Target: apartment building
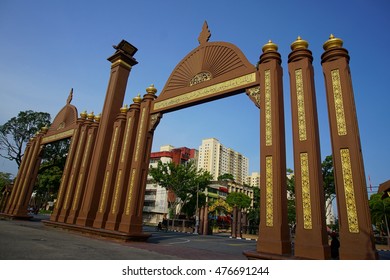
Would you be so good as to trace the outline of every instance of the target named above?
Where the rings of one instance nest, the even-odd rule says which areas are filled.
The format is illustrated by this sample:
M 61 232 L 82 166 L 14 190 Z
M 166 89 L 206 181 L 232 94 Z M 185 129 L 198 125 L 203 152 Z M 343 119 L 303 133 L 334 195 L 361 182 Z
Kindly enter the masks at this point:
M 163 219 L 163 216 L 168 213 L 168 202 L 169 192 L 164 188 L 152 182 L 152 178 L 148 174 L 148 178 L 145 193 L 143 213 L 143 222 L 147 224 L 156 224 Z M 160 146 L 160 152 L 152 152 L 150 156 L 150 166 L 155 167 L 160 160 L 162 163 L 173 162 L 177 164 L 182 164 L 192 159 L 197 164 L 198 151 L 195 149 L 190 149 L 186 147 L 176 148 L 170 145 Z
M 198 169 L 202 169 L 210 172 L 213 176 L 213 180 L 217 181 L 219 176 L 227 173 L 234 175 L 234 181 L 238 183 L 243 185 L 247 179 L 249 166 L 249 162 L 248 158 L 230 148 L 225 147 L 220 143 L 218 139 L 214 138 L 209 138 L 207 139 L 203 139 L 200 147 L 199 148 Z
M 247 176 L 246 180 L 246 184 L 253 187 L 258 187 L 259 189 L 260 185 L 260 173 L 258 172 L 252 172 L 251 175 Z

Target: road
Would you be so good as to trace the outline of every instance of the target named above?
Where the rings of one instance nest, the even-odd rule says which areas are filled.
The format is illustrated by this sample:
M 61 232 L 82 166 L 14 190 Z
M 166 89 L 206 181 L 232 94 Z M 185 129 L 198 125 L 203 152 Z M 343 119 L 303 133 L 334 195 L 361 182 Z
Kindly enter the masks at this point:
M 30 221 L 12 220 L 0 220 L 0 259 L 7 260 L 39 260 L 43 259 L 56 260 L 115 260 L 138 259 L 155 260 L 190 259 L 223 259 L 246 259 L 242 252 L 246 250 L 254 250 L 257 242 L 250 240 L 240 240 L 232 239 L 226 236 L 204 236 L 174 232 L 157 232 L 154 227 L 145 227 L 143 231 L 153 233 L 147 242 L 122 242 L 106 239 L 93 237 L 60 229 L 45 226 L 38 218 Z
M 154 227 L 144 227 L 144 231 L 151 233 L 151 237 L 145 242 L 126 242 L 94 237 L 57 228 L 47 227 L 39 219 L 43 217 L 36 216 L 33 220 L 28 221 L 14 220 L 0 220 L 0 260 L 181 260 L 245 260 L 244 251 L 256 249 L 256 240 L 234 239 L 222 234 L 217 235 L 205 236 L 185 233 L 156 231 Z M 378 251 L 381 260 L 390 260 L 390 251 Z

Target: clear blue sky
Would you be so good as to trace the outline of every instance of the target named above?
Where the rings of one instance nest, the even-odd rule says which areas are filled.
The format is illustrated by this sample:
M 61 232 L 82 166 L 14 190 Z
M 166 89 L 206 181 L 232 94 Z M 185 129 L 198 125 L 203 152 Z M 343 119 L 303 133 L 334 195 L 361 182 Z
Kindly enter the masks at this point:
M 198 46 L 197 38 L 206 19 L 212 34 L 210 41 L 224 41 L 232 43 L 242 50 L 250 62 L 256 64 L 261 53 L 262 46 L 270 39 L 277 43 L 283 59 L 287 155 L 287 167 L 294 169 L 292 157 L 292 141 L 289 88 L 287 61 L 291 43 L 299 36 L 308 41 L 313 54 L 321 139 L 322 158 L 331 153 L 327 109 L 320 57 L 323 51 L 322 46 L 331 33 L 344 40 L 344 47 L 349 51 L 351 58 L 350 64 L 367 178 L 371 177 L 372 184 L 376 185 L 390 179 L 390 131 L 389 127 L 390 113 L 389 71 L 390 59 L 388 52 L 390 44 L 390 2 L 386 0 L 272 1 L 216 1 L 169 1 L 38 1 L 1 0 L 0 8 L 0 124 L 4 123 L 20 111 L 29 110 L 49 112 L 53 118 L 66 102 L 70 89 L 74 88 L 73 104 L 81 111 L 101 113 L 109 76 L 110 64 L 106 59 L 115 51 L 111 46 L 125 39 L 140 49 L 135 56 L 139 64 L 133 68 L 129 78 L 125 101 L 128 105 L 134 96 L 145 93 L 145 88 L 154 82 L 156 89 L 161 90 L 174 67 L 185 55 Z M 163 118 L 155 133 L 154 150 L 165 144 L 198 148 L 203 138 L 216 137 L 224 145 L 242 153 L 250 159 L 250 171 L 259 171 L 259 111 L 244 94 L 237 96 L 167 114 Z M 16 173 L 16 164 L 0 159 L 0 171 Z

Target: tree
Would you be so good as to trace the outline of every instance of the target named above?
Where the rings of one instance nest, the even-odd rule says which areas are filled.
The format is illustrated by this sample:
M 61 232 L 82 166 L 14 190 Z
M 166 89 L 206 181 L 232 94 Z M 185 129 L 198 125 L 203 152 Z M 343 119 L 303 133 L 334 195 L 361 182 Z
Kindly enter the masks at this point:
M 295 193 L 295 179 L 294 174 L 292 169 L 288 168 L 287 171 L 287 176 L 286 180 L 287 186 L 287 208 L 288 222 L 291 227 L 293 227 L 296 223 L 296 214 Z
M 0 196 L 2 193 L 6 186 L 11 184 L 13 180 L 11 178 L 12 174 L 10 173 L 0 172 Z
M 388 197 L 384 199 L 382 199 L 382 194 L 374 194 L 370 196 L 369 205 L 372 223 L 382 232 L 386 232 L 388 237 L 390 236 L 389 228 L 390 218 L 390 198 Z
M 237 207 L 239 209 L 249 208 L 251 203 L 251 198 L 247 195 L 243 193 L 237 192 L 232 192 L 231 194 L 230 192 L 226 198 L 226 203 L 233 207 Z
M 226 173 L 224 174 L 223 174 L 219 176 L 218 175 L 218 179 L 217 177 L 218 181 L 224 181 L 229 180 L 234 181 L 234 176 L 232 174 Z
M 202 192 L 209 184 L 213 176 L 209 172 L 201 170 L 197 170 L 193 162 L 190 161 L 184 164 L 177 164 L 173 162 L 163 163 L 159 161 L 156 167 L 150 167 L 149 174 L 152 176 L 153 182 L 158 184 L 162 187 L 173 192 L 176 196 L 177 200 L 168 202 L 171 212 L 179 205 L 184 206 L 192 197 L 196 196 L 196 192 Z
M 332 207 L 333 202 L 336 197 L 335 187 L 334 174 L 333 159 L 332 155 L 328 155 L 324 160 L 321 165 L 322 169 L 322 174 L 325 199 L 325 210 L 327 214 L 329 209 Z
M 19 169 L 22 159 L 25 145 L 42 127 L 49 126 L 51 117 L 49 113 L 39 112 L 35 112 L 30 110 L 19 112 L 18 116 L 12 118 L 2 125 L 0 125 L 0 156 L 9 160 L 16 162 Z

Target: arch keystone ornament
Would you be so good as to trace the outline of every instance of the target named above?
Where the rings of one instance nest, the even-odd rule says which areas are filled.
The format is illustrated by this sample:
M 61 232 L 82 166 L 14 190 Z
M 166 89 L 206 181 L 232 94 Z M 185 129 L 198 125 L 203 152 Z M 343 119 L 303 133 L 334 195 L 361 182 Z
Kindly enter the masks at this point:
M 128 77 L 132 68 L 137 62 L 134 57 L 138 49 L 124 40 L 114 47 L 115 53 L 109 57 L 111 72 L 101 116 L 82 112 L 78 118 L 77 109 L 71 104 L 73 89 L 69 94 L 66 104 L 60 111 L 49 128 L 42 128 L 27 144 L 22 162 L 12 191 L 1 215 L 7 217 L 28 218 L 27 205 L 30 198 L 40 163 L 40 155 L 44 144 L 66 138 L 72 138 L 54 211 L 46 225 L 124 240 L 146 240 L 150 235 L 142 231 L 142 219 L 145 191 L 154 132 L 164 114 L 173 111 L 245 92 L 260 110 L 260 155 L 261 189 L 259 237 L 255 251 L 243 252 L 249 259 L 329 259 L 329 247 L 327 241 L 321 172 L 319 136 L 314 80 L 313 59 L 308 42 L 299 37 L 291 45 L 291 52 L 288 57 L 290 85 L 296 195 L 296 234 L 293 255 L 287 216 L 286 161 L 282 59 L 276 44 L 270 40 L 263 47 L 258 63 L 254 66 L 235 45 L 225 42 L 208 42 L 212 35 L 206 21 L 198 38 L 199 45 L 185 56 L 173 70 L 160 94 L 152 84 L 143 96 L 137 95 L 129 107 L 123 105 Z M 325 78 L 340 225 L 340 259 L 377 259 L 369 212 L 363 163 L 349 67 L 349 53 L 342 47 L 343 41 L 332 36 L 325 43 L 321 62 Z M 208 211 L 214 208 L 206 206 L 200 210 L 201 221 L 199 232 L 207 234 Z

